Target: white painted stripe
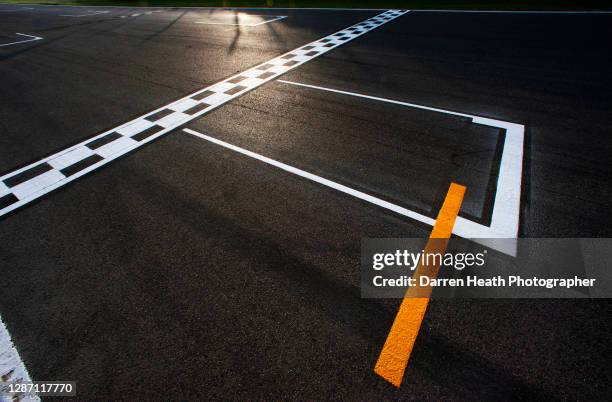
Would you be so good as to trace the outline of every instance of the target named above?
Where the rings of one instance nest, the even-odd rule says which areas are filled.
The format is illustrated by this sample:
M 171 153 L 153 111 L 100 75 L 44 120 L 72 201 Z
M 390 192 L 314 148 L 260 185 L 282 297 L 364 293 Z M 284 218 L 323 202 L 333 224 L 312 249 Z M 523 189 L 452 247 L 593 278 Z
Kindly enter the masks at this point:
M 81 148 L 76 148 L 48 162 L 54 168 L 58 170 L 64 169 L 64 168 L 74 164 L 94 154 L 88 147 L 79 147 Z
M 172 110 L 174 110 L 177 112 L 183 112 L 201 103 L 197 101 L 189 98 L 185 99 L 177 102 L 173 104 Z
M 109 13 L 109 11 L 96 11 L 98 12 L 94 12 L 86 14 L 65 14 L 59 16 L 66 17 L 81 17 L 92 16 L 102 14 Z
M 122 128 L 118 129 L 117 128 L 117 132 L 124 135 L 131 136 L 141 132 L 149 128 L 155 124 L 145 119 L 139 119 L 127 124 L 122 126 Z
M 181 124 L 186 120 L 190 120 L 188 115 L 180 112 L 175 112 L 157 121 L 156 124 L 157 124 L 165 128 L 175 127 Z
M 196 21 L 195 24 L 214 25 L 222 25 L 241 26 L 254 27 L 269 23 L 275 21 L 282 19 L 287 18 L 287 16 L 272 16 L 262 15 L 262 17 L 274 17 L 274 18 L 256 23 L 239 23 L 219 22 L 209 21 L 211 22 L 205 21 Z M 258 17 L 261 15 L 245 15 L 251 17 Z
M 10 193 L 11 192 L 7 186 L 4 183 L 0 182 L 0 197 L 1 197 Z
M 463 117 L 472 119 L 472 123 L 487 125 L 505 130 L 505 138 L 499 170 L 491 221 L 491 225 L 489 227 L 458 216 L 452 233 L 465 238 L 472 239 L 480 243 L 507 254 L 516 256 L 516 243 L 506 239 L 517 239 L 519 227 L 524 139 L 524 126 L 519 124 L 427 106 L 352 92 L 283 80 L 278 80 L 278 82 L 297 86 L 399 105 Z M 498 241 L 490 239 L 503 239 Z
M 282 19 L 287 18 L 287 16 L 278 16 L 278 17 L 268 20 L 252 25 L 250 26 L 257 26 L 265 24 Z
M 134 140 L 132 138 L 124 136 L 114 141 L 95 150 L 95 153 L 105 158 L 111 158 L 118 154 L 123 154 L 125 149 L 132 149 L 139 144 Z M 60 180 L 64 178 L 62 177 Z
M 12 341 L 0 315 L 0 378 L 4 381 L 19 381 L 30 382 L 32 380 Z M 12 398 L 0 395 L 0 402 L 12 402 Z M 40 398 L 36 397 L 28 397 L 20 400 L 40 401 Z
M 351 188 L 333 181 L 324 178 L 275 160 L 217 139 L 187 128 L 182 131 L 213 143 L 263 162 L 281 169 L 288 172 L 318 183 L 344 193 L 376 205 L 404 216 L 432 225 L 433 225 L 435 220 L 379 198 Z
M 35 41 L 44 39 L 45 38 L 26 34 L 19 33 L 16 33 L 16 35 L 18 35 L 30 38 L 30 39 L 23 40 L 19 41 L 2 44 L 0 44 L 0 47 L 8 46 L 23 43 Z
M 464 117 L 475 117 L 471 115 L 438 108 L 426 106 L 395 100 L 374 96 L 357 93 L 313 85 L 284 80 L 278 80 L 278 82 L 298 86 L 330 92 L 373 100 L 389 103 L 431 111 L 454 115 Z
M 0 209 L 1 216 L 46 194 L 165 134 L 178 127 L 201 116 L 243 94 L 254 89 L 303 64 L 376 28 L 405 14 L 406 10 L 389 10 L 385 12 L 277 57 L 191 94 L 185 97 L 57 153 L 0 177 L 17 199 L 3 200 L 4 208 Z M 77 149 L 89 146 L 93 147 L 92 152 L 103 158 L 81 169 L 66 176 L 55 167 L 65 162 L 56 160 Z M 10 188 L 9 183 L 16 181 L 10 179 L 44 163 L 50 164 L 54 169 Z M 183 113 L 185 105 L 189 100 L 196 100 L 198 104 L 203 105 L 202 109 L 192 114 Z M 103 141 L 109 138 L 113 140 L 105 144 L 99 144 L 98 148 L 89 143 L 95 140 Z M 158 113 L 164 114 L 168 108 L 170 112 L 165 117 L 157 118 Z
M 65 177 L 57 170 L 50 170 L 32 179 L 15 186 L 11 188 L 11 192 L 19 199 L 26 199 L 37 192 L 42 188 L 44 188 L 63 179 Z

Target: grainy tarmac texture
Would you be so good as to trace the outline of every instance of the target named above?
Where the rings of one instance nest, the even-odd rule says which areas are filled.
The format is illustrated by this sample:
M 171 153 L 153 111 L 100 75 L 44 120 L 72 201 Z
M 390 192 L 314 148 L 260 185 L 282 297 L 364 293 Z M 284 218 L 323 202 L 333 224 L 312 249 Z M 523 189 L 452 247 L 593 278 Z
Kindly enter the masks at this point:
M 611 96 L 612 14 L 457 13 L 412 11 L 369 31 L 68 184 L 0 217 L 0 314 L 31 377 L 36 380 L 74 380 L 81 399 L 339 399 L 346 400 L 605 399 L 612 383 L 610 365 L 611 303 L 605 300 L 432 300 L 400 390 L 393 388 L 372 370 L 401 300 L 360 299 L 360 240 L 366 237 L 428 237 L 431 227 L 183 132 L 186 127 L 434 218 L 451 180 L 468 186 L 461 217 L 489 225 L 504 131 L 451 115 L 286 83 L 282 80 L 418 104 L 525 125 L 519 232 L 520 237 L 612 237 Z M 376 15 L 383 11 L 145 9 L 18 6 L 0 4 L 0 170 L 3 176 L 231 76 Z

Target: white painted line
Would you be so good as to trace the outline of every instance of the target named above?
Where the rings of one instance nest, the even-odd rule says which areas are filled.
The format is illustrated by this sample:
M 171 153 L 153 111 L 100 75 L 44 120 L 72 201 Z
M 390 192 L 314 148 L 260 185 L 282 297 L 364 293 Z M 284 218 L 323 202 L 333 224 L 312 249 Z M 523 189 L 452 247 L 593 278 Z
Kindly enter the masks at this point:
M 82 17 L 91 16 L 108 13 L 111 11 L 97 11 L 99 12 L 94 12 L 86 14 L 65 14 L 59 16 L 66 17 Z
M 9 188 L 2 182 L 0 182 L 0 197 L 4 196 L 10 193 L 11 192 Z
M 330 92 L 346 95 L 354 96 L 372 100 L 380 101 L 389 103 L 432 111 L 464 117 L 473 117 L 472 115 L 451 111 L 443 109 L 415 104 L 379 97 L 362 94 L 330 88 L 284 80 L 278 80 L 278 82 L 298 86 Z
M 130 137 L 139 133 L 155 125 L 149 121 L 144 119 L 140 119 L 124 125 L 119 130 L 118 128 L 117 132 L 123 135 L 130 136 Z
M 239 15 L 238 19 L 248 17 L 274 17 L 274 18 L 266 20 L 261 21 L 257 23 L 239 23 L 241 22 L 235 23 L 226 22 L 204 21 L 196 21 L 195 24 L 214 25 L 222 25 L 241 26 L 254 27 L 269 23 L 275 21 L 282 19 L 287 18 L 287 16 L 282 16 L 252 15 L 242 14 L 244 15 Z
M 8 46 L 18 44 L 30 42 L 44 39 L 45 38 L 26 34 L 19 33 L 16 33 L 16 35 L 18 35 L 30 38 L 30 39 L 23 40 L 19 41 L 1 44 L 0 43 L 0 47 Z
M 432 225 L 434 224 L 434 219 L 425 216 L 397 205 L 338 183 L 313 174 L 286 164 L 281 162 L 276 161 L 264 156 L 217 139 L 195 131 L 186 127 L 183 131 L 190 134 L 213 143 L 242 154 L 279 168 L 288 172 L 313 181 L 336 190 L 392 211 L 401 215 Z
M 277 82 L 308 88 L 394 104 L 463 117 L 472 119 L 473 123 L 491 126 L 505 130 L 505 138 L 499 170 L 490 226 L 486 226 L 461 217 L 457 217 L 453 231 L 455 235 L 473 240 L 507 254 L 516 256 L 516 243 L 508 239 L 517 239 L 519 227 L 524 137 L 524 125 L 463 113 L 411 103 L 335 89 L 283 80 Z M 424 223 L 429 223 L 422 220 L 419 220 Z
M 84 159 L 93 155 L 93 151 L 88 148 L 76 148 L 69 152 L 67 152 L 55 159 L 48 163 L 55 169 L 60 170 L 79 162 Z
M 0 315 L 0 377 L 1 381 L 19 381 L 28 382 L 32 381 L 23 362 L 20 357 L 18 352 L 15 348 L 7 329 Z M 0 395 L 0 401 L 5 402 L 13 401 L 12 397 L 4 396 Z M 40 397 L 34 396 L 16 400 L 21 400 L 40 401 Z
M 117 158 L 154 140 L 180 126 L 207 113 L 245 93 L 251 91 L 289 71 L 379 27 L 409 12 L 404 10 L 389 10 L 366 20 L 281 55 L 189 95 L 64 150 L 2 176 L 0 180 L 10 193 L 0 196 L 0 217 L 108 163 Z M 66 165 L 66 158 L 74 163 L 61 169 L 57 167 Z M 195 105 L 186 109 L 193 101 L 197 101 Z M 85 158 L 89 150 L 91 154 Z
M 263 21 L 259 23 L 252 25 L 249 26 L 257 26 L 265 24 L 282 19 L 287 18 L 287 16 L 276 16 L 278 17 L 269 20 Z

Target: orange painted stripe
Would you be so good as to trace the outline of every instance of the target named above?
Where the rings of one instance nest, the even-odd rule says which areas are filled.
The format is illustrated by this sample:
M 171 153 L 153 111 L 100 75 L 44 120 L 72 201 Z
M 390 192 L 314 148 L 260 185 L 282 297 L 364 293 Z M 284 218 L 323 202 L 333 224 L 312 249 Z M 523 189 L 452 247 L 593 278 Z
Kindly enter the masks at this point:
M 413 348 L 429 303 L 432 288 L 416 286 L 409 289 L 404 297 L 379 357 L 374 369 L 375 372 L 395 386 L 400 387 L 409 358 Z M 429 254 L 439 252 L 444 253 L 463 200 L 466 188 L 452 182 L 423 253 Z M 414 276 L 418 281 L 418 277 L 426 275 L 431 278 L 437 277 L 440 265 L 434 264 L 429 265 L 421 264 L 417 267 Z

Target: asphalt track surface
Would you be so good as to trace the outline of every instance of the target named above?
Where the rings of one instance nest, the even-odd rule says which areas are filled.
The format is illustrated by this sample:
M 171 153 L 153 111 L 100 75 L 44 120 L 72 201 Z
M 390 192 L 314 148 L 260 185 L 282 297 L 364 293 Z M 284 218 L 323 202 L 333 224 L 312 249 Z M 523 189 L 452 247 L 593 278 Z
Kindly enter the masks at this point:
M 468 186 L 462 217 L 488 223 L 500 155 L 501 131 L 451 116 L 290 84 L 276 79 L 69 184 L 0 218 L 0 314 L 33 380 L 77 380 L 79 398 L 129 399 L 347 399 L 351 400 L 605 399 L 612 383 L 610 366 L 611 304 L 605 300 L 434 300 L 430 305 L 401 389 L 395 389 L 371 371 L 401 300 L 360 299 L 359 246 L 365 237 L 427 237 L 431 227 L 270 166 L 182 131 L 185 127 L 434 217 L 452 180 Z M 419 104 L 525 125 L 519 237 L 612 237 L 610 112 L 612 14 L 461 13 L 411 11 L 281 76 L 281 80 Z M 89 8 L 0 5 L 0 44 L 27 39 L 17 32 L 44 39 L 0 47 L 0 172 L 6 174 L 235 74 L 380 13 L 376 11 L 247 10 L 244 17 L 231 10 Z M 255 26 L 195 23 L 199 21 L 236 23 L 265 22 L 276 16 L 287 17 Z

